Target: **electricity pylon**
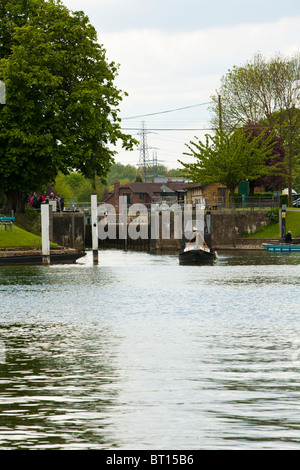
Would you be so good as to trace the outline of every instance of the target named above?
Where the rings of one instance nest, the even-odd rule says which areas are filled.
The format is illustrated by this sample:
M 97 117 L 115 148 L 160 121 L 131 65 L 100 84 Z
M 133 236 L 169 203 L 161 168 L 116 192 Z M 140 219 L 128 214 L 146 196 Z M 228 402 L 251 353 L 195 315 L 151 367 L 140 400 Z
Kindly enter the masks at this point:
M 140 153 L 138 166 L 139 170 L 141 167 L 143 171 L 143 178 L 144 182 L 146 182 L 148 175 L 150 166 L 151 167 L 152 166 L 150 160 L 148 151 L 149 149 L 147 142 L 147 134 L 150 133 L 146 130 L 146 126 L 144 121 L 143 120 L 141 131 L 137 134 L 141 136 L 140 141 Z

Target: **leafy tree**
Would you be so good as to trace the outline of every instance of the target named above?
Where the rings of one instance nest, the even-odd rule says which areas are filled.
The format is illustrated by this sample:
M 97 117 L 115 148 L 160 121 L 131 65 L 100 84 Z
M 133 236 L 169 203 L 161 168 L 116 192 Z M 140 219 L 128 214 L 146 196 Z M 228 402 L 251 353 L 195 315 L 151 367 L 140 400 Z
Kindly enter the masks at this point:
M 285 158 L 285 150 L 282 143 L 282 138 L 279 137 L 267 127 L 268 128 L 263 129 L 264 133 L 263 140 L 272 134 L 273 136 L 273 146 L 270 155 L 265 162 L 267 169 L 266 173 L 260 178 L 250 181 L 250 194 L 253 194 L 255 186 L 265 185 L 269 190 L 277 191 L 281 190 L 286 186 L 287 176 L 287 172 L 284 164 Z M 246 135 L 251 135 L 250 140 L 255 137 L 258 137 L 262 133 L 262 129 L 260 126 L 249 123 L 245 128 Z
M 118 104 L 123 99 L 124 93 L 113 85 L 118 69 L 117 64 L 107 62 L 105 49 L 97 41 L 96 31 L 83 12 L 71 12 L 58 0 L 2 0 L 0 8 L 0 78 L 6 83 L 6 105 L 0 108 L 0 174 L 1 188 L 6 194 L 9 209 L 21 210 L 20 203 L 28 192 L 54 180 L 59 172 L 66 173 L 75 169 L 88 178 L 105 177 L 114 161 L 115 152 L 112 148 L 120 139 L 125 149 L 131 149 L 134 143 L 133 138 L 121 132 Z
M 78 202 L 89 202 L 92 194 L 97 194 L 99 200 L 102 200 L 104 189 L 103 185 L 97 176 L 96 181 L 92 181 L 80 173 L 76 172 L 71 172 L 66 175 L 62 173 L 59 173 L 56 178 L 52 188 L 56 194 L 64 195 L 65 199 L 65 202 L 69 202 L 71 198 Z
M 252 61 L 240 67 L 235 66 L 222 77 L 220 90 L 218 94 L 212 97 L 214 102 L 212 123 L 213 127 L 218 127 L 220 111 L 219 102 L 219 96 L 222 95 L 222 122 L 225 130 L 229 130 L 238 125 L 246 125 L 249 121 L 255 124 L 262 123 L 271 127 L 276 127 L 276 131 L 283 139 L 286 150 L 286 166 L 288 174 L 288 183 L 291 203 L 291 192 L 294 175 L 294 168 L 298 158 L 295 144 L 295 140 L 300 131 L 299 101 L 300 97 L 300 54 L 298 53 L 288 59 L 279 55 L 267 60 L 259 54 L 255 55 Z
M 207 135 L 205 144 L 201 142 L 198 137 L 196 142 L 191 141 L 187 146 L 190 151 L 184 154 L 196 157 L 196 163 L 189 164 L 179 161 L 184 167 L 183 174 L 195 182 L 200 182 L 204 184 L 221 183 L 225 185 L 230 191 L 232 205 L 233 203 L 235 190 L 239 183 L 244 180 L 255 180 L 273 171 L 274 167 L 267 167 L 266 162 L 272 154 L 272 150 L 275 143 L 272 132 L 268 136 L 265 132 L 261 132 L 258 136 L 254 136 L 252 132 L 245 132 L 244 128 L 238 128 L 226 133 L 219 129 L 214 136 Z
M 153 181 L 155 177 L 171 177 L 180 176 L 180 174 L 177 169 L 168 169 L 165 165 L 159 164 L 154 165 L 149 168 L 149 172 L 150 172 L 152 176 L 148 179 L 147 180 Z
M 124 165 L 120 163 L 115 163 L 111 168 L 107 176 L 107 183 L 108 187 L 113 185 L 115 180 L 117 179 L 121 181 L 121 180 L 125 180 L 130 181 L 132 182 L 136 180 L 138 173 L 138 172 L 137 168 L 133 166 L 128 164 Z
M 286 155 L 285 161 L 288 177 L 289 185 L 295 189 L 295 184 L 297 184 L 297 176 L 300 170 L 300 108 L 291 107 L 290 109 L 278 111 L 272 115 L 272 120 L 282 139 Z M 291 204 L 291 197 L 289 201 Z
M 141 168 L 139 169 L 132 165 L 124 165 L 120 163 L 115 163 L 111 168 L 107 176 L 106 182 L 108 187 L 111 189 L 113 188 L 114 182 L 117 178 L 119 180 L 121 185 L 130 182 L 143 182 L 144 178 L 143 169 Z M 147 177 L 147 182 L 153 181 L 156 176 L 180 176 L 180 170 L 173 169 L 169 169 L 163 165 L 154 165 L 147 169 L 151 175 Z
M 300 194 L 300 172 L 299 170 L 295 178 L 294 191 L 295 189 L 296 193 Z
M 73 191 L 70 185 L 66 180 L 67 176 L 60 172 L 55 179 L 55 180 L 52 187 L 51 185 L 51 192 L 52 190 L 58 195 L 63 195 L 65 198 L 65 202 L 68 203 L 73 194 Z

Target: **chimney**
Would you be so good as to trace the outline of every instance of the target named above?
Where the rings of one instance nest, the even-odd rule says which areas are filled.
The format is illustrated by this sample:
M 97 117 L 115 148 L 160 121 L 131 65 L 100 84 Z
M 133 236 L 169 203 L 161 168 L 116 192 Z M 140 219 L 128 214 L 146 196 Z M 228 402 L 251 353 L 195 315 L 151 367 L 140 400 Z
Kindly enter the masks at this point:
M 168 177 L 167 184 L 166 185 L 170 188 L 172 189 L 173 182 L 172 178 Z

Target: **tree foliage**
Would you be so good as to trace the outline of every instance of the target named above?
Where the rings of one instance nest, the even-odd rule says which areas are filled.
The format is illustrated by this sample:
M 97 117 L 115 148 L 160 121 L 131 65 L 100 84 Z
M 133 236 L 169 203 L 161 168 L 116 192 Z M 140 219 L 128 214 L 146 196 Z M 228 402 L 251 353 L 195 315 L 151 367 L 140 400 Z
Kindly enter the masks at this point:
M 234 192 L 239 183 L 244 180 L 255 180 L 273 172 L 275 167 L 267 167 L 266 163 L 272 154 L 275 143 L 274 138 L 274 134 L 261 131 L 257 136 L 250 130 L 247 131 L 243 128 L 236 128 L 227 133 L 219 129 L 214 136 L 207 135 L 205 144 L 196 137 L 196 141 L 191 141 L 187 146 L 189 151 L 184 154 L 195 157 L 196 162 L 189 164 L 180 161 L 184 168 L 183 172 L 185 176 L 196 182 L 200 182 L 203 184 L 222 183 L 230 190 L 232 202 L 234 197 Z
M 222 98 L 222 120 L 224 129 L 230 130 L 238 125 L 245 125 L 249 122 L 257 124 L 262 120 L 266 121 L 271 125 L 277 124 L 274 118 L 275 113 L 279 111 L 289 111 L 296 113 L 296 109 L 299 108 L 300 74 L 300 54 L 298 53 L 290 58 L 286 58 L 279 55 L 268 60 L 264 58 L 259 54 L 254 55 L 253 59 L 241 67 L 235 66 L 228 70 L 227 74 L 221 78 L 221 84 L 219 92 L 212 97 L 214 104 L 212 109 L 213 113 L 212 124 L 217 128 L 219 120 L 219 94 Z
M 128 182 L 133 182 L 137 181 L 142 182 L 144 179 L 143 168 L 137 168 L 129 164 L 125 165 L 119 163 L 115 163 L 111 168 L 107 176 L 107 184 L 111 189 L 116 179 L 120 180 L 120 184 L 124 184 Z M 160 165 L 154 165 L 147 168 L 149 174 L 147 179 L 147 183 L 153 181 L 155 177 L 166 177 L 179 176 L 179 170 L 173 169 L 168 169 L 166 166 L 158 164 Z
M 286 150 L 285 164 L 288 176 L 288 185 L 291 192 L 297 162 L 300 158 L 298 153 L 300 134 L 300 115 L 299 111 L 300 97 L 300 54 L 297 53 L 288 58 L 278 55 L 267 60 L 259 54 L 254 55 L 253 60 L 240 67 L 235 66 L 222 77 L 220 89 L 218 93 L 212 97 L 214 102 L 212 123 L 213 127 L 218 127 L 220 110 L 219 105 L 219 96 L 222 96 L 222 122 L 225 130 L 229 130 L 238 125 L 245 125 L 249 122 L 266 126 L 275 127 L 277 133 L 283 140 L 283 144 Z
M 131 137 L 121 132 L 118 106 L 125 94 L 113 84 L 119 68 L 114 62 L 108 63 L 106 59 L 106 51 L 97 41 L 96 31 L 83 11 L 71 12 L 58 0 L 2 0 L 0 8 L 0 44 L 0 77 L 6 84 L 6 105 L 0 108 L 0 176 L 2 187 L 9 199 L 15 194 L 25 193 L 54 180 L 59 172 L 65 173 L 75 169 L 88 178 L 93 178 L 96 174 L 105 178 L 114 159 L 115 152 L 112 148 L 120 139 L 125 149 L 131 149 L 134 143 Z
M 97 194 L 98 200 L 102 200 L 103 195 L 104 191 L 104 186 L 100 179 L 96 177 L 96 180 L 91 180 L 87 178 L 79 172 L 71 172 L 68 174 L 59 173 L 56 178 L 52 187 L 56 194 L 64 196 L 66 204 L 72 199 L 76 202 L 90 202 L 92 194 Z
M 138 176 L 142 176 L 142 173 L 134 166 L 129 164 L 125 165 L 122 164 L 118 162 L 113 165 L 112 166 L 107 176 L 107 183 L 108 187 L 109 187 L 113 186 L 116 179 L 117 179 L 121 182 L 125 182 L 125 180 L 128 182 L 134 182 L 137 178 Z
M 253 193 L 255 186 L 259 186 L 264 185 L 268 190 L 281 191 L 286 186 L 287 178 L 287 171 L 284 164 L 285 158 L 285 150 L 283 146 L 282 138 L 275 134 L 275 131 L 267 127 L 263 129 L 260 126 L 249 123 L 245 128 L 246 135 L 250 135 L 250 139 L 260 136 L 263 130 L 263 134 L 261 138 L 265 139 L 272 134 L 271 138 L 273 143 L 271 152 L 265 163 L 266 167 L 263 171 L 262 176 L 257 179 L 250 180 L 250 192 Z

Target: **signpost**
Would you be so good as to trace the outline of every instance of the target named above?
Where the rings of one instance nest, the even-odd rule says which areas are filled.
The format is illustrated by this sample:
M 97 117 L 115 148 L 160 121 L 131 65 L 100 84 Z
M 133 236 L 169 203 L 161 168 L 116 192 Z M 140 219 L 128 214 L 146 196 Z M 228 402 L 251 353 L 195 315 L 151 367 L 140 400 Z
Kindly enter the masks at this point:
M 46 264 L 50 264 L 50 228 L 49 215 L 50 209 L 49 204 L 42 204 L 41 207 L 41 222 L 42 244 L 42 263 L 48 265 Z
M 286 219 L 287 205 L 283 204 L 285 205 L 282 205 L 281 213 L 280 224 L 280 235 L 279 233 L 280 238 L 284 239 L 284 238 L 286 234 Z
M 97 214 L 97 196 L 98 195 L 95 194 L 91 195 L 91 214 L 92 234 L 92 242 L 93 260 L 93 264 L 97 265 L 98 263 L 98 235 Z

